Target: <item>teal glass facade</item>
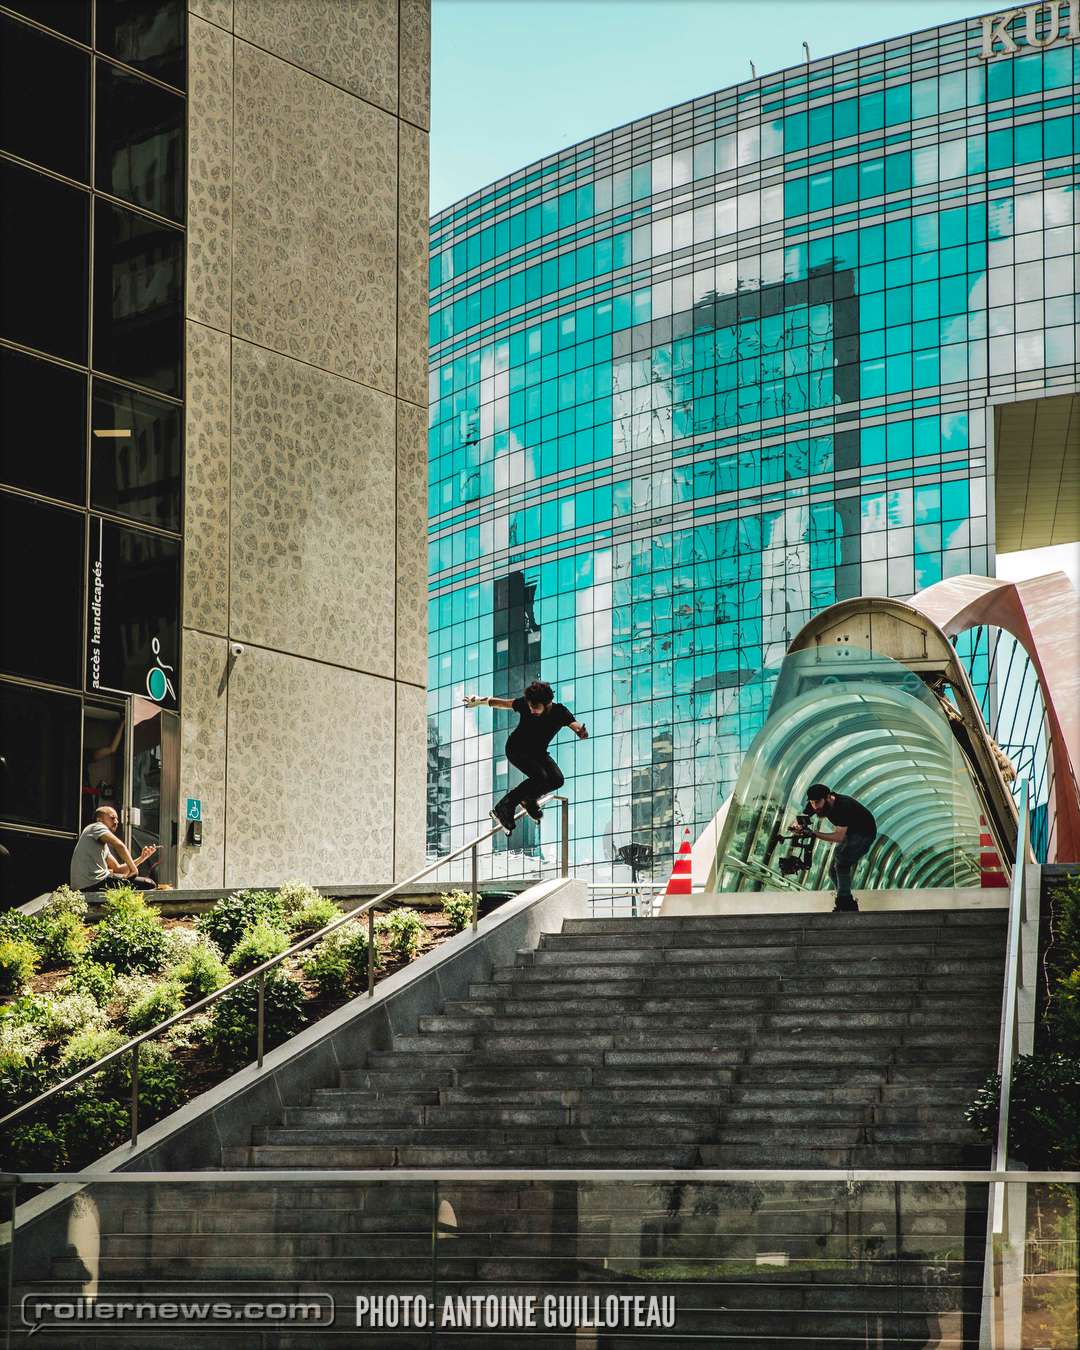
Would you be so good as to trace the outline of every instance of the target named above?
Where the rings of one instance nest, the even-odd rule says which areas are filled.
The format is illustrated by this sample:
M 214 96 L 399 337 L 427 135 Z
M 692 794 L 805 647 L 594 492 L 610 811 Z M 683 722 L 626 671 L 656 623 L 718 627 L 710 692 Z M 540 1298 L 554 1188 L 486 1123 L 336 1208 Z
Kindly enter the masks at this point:
M 780 662 L 788 641 L 819 608 L 855 594 L 908 595 L 946 576 L 993 570 L 993 480 L 987 441 L 993 401 L 1076 387 L 1076 193 L 1080 48 L 1067 4 L 1038 6 L 1029 32 L 1023 10 L 1009 29 L 1017 51 L 983 59 L 980 20 L 945 25 L 764 77 L 636 121 L 535 163 L 444 211 L 431 220 L 429 802 L 428 849 L 439 853 L 470 838 L 513 777 L 501 749 L 514 715 L 462 709 L 463 693 L 514 695 L 539 674 L 591 729 L 589 741 L 554 743 L 572 802 L 572 860 L 603 876 L 637 844 L 662 868 L 686 825 L 696 836 L 732 788 L 745 750 L 762 721 L 739 691 Z M 492 873 L 537 870 L 538 838 L 518 829 L 514 852 L 498 849 L 484 865 Z

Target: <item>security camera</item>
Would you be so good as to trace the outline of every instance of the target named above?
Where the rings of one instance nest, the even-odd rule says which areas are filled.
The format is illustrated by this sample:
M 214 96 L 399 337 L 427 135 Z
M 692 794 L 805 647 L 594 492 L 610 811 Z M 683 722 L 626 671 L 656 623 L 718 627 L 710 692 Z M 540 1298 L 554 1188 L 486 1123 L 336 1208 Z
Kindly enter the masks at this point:
M 245 651 L 245 646 L 241 643 L 232 643 L 230 646 L 230 653 L 233 658 L 239 658 Z

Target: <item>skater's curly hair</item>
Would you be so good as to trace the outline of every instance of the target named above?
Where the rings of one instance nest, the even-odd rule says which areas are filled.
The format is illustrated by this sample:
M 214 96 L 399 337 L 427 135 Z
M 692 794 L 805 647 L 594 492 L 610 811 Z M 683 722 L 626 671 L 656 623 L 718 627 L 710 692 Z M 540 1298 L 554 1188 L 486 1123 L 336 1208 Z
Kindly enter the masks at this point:
M 524 693 L 526 701 L 532 705 L 542 705 L 546 707 L 553 702 L 553 692 L 551 686 L 545 682 L 537 680 L 529 684 Z

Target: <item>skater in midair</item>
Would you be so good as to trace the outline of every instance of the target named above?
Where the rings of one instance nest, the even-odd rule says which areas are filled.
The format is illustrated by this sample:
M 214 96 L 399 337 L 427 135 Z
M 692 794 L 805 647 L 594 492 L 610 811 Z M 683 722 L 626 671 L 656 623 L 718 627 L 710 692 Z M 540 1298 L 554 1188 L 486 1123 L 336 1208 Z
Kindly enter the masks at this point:
M 510 763 L 526 776 L 523 781 L 509 791 L 490 811 L 491 818 L 509 835 L 514 829 L 517 808 L 520 804 L 533 820 L 539 821 L 542 816 L 538 798 L 559 789 L 564 783 L 564 777 L 548 750 L 549 743 L 564 726 L 568 726 L 580 740 L 588 737 L 587 729 L 563 704 L 555 702 L 550 684 L 537 680 L 528 685 L 521 697 L 513 699 L 466 695 L 464 705 L 470 709 L 481 705 L 516 711 L 520 720 L 507 739 L 504 753 Z

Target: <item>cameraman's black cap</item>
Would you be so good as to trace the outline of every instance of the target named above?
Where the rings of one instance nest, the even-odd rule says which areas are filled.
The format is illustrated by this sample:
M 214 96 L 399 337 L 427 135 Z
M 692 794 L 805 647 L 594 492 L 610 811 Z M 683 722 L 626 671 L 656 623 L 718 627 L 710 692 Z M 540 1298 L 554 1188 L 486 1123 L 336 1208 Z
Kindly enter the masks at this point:
M 814 783 L 809 786 L 806 791 L 807 801 L 822 800 L 830 794 L 831 790 L 828 786 L 822 783 Z

